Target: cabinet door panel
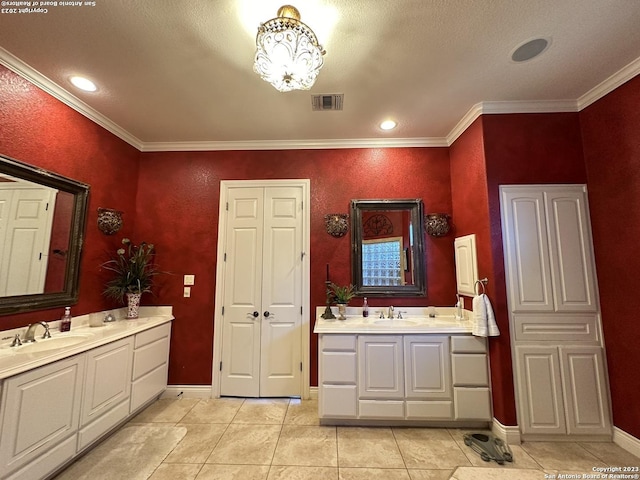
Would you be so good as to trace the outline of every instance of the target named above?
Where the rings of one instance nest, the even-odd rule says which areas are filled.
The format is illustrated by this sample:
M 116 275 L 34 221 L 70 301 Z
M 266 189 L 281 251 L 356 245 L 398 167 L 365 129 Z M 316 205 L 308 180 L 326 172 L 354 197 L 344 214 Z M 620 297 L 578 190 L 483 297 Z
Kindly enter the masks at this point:
M 404 398 L 404 385 L 402 343 L 402 336 L 392 336 L 377 335 L 373 336 L 358 336 L 358 365 L 359 379 L 358 384 L 359 398 L 366 399 Z
M 529 311 L 554 311 L 552 279 L 550 269 L 548 239 L 543 192 L 521 188 L 514 189 L 503 187 L 501 191 L 502 197 L 501 207 L 502 213 L 503 237 L 509 292 L 509 306 L 512 312 Z
M 319 413 L 321 418 L 329 417 L 332 418 L 356 418 L 357 414 L 357 389 L 356 385 L 321 385 L 319 395 Z
M 545 193 L 548 218 L 548 228 L 550 243 L 550 251 L 554 290 L 555 307 L 556 311 L 584 311 L 595 312 L 597 308 L 595 288 L 595 273 L 593 264 L 590 227 L 586 203 L 586 197 L 583 187 L 576 187 L 564 189 L 560 191 L 552 190 Z
M 489 387 L 475 388 L 455 387 L 454 392 L 455 420 L 491 420 L 491 400 Z
M 523 434 L 536 433 L 566 433 L 566 429 L 563 404 L 558 347 L 544 347 L 523 346 L 516 347 L 518 380 L 519 421 Z
M 451 398 L 451 373 L 450 360 L 449 337 L 443 336 L 404 336 L 406 398 L 433 398 L 437 399 L 446 398 Z
M 602 349 L 598 347 L 587 347 L 573 346 L 560 348 L 563 378 L 568 433 L 573 434 L 611 434 L 611 429 L 606 379 L 605 375 Z

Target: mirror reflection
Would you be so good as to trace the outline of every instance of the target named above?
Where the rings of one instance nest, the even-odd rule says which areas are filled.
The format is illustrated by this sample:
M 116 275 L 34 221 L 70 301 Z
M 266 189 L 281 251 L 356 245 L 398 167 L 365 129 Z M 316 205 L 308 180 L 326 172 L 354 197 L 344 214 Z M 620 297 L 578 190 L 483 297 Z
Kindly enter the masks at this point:
M 78 271 L 86 211 L 88 186 L 75 181 L 0 155 L 0 312 L 28 311 L 41 307 L 66 305 L 77 301 Z
M 391 295 L 412 296 L 425 294 L 422 204 L 421 200 L 352 200 L 351 207 L 353 252 L 352 261 L 352 281 L 360 295 Z

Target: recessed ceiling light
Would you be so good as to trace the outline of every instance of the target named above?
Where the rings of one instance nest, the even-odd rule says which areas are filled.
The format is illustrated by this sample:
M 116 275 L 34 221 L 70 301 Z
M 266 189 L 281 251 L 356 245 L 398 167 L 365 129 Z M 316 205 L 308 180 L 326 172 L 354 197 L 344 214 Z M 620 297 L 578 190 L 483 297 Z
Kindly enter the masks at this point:
M 96 91 L 97 89 L 96 85 L 90 80 L 86 78 L 79 76 L 74 76 L 69 79 L 73 85 L 82 90 L 90 92 Z
M 380 124 L 380 128 L 383 130 L 390 130 L 396 127 L 397 125 L 397 123 L 395 121 L 391 120 L 385 120 Z
M 544 38 L 535 38 L 537 39 L 530 40 L 517 47 L 512 53 L 511 58 L 514 62 L 524 62 L 532 59 L 538 56 L 548 48 L 549 44 L 549 40 Z

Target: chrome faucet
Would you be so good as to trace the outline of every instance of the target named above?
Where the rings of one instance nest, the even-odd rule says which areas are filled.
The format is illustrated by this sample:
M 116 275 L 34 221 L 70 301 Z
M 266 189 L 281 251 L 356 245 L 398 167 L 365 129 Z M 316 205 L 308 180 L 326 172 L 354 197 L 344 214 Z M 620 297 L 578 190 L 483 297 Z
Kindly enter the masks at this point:
M 386 318 L 393 319 L 394 317 L 394 308 L 393 306 L 389 306 L 388 311 L 388 317 Z
M 49 329 L 49 325 L 45 322 L 41 322 L 33 323 L 28 326 L 21 343 L 30 343 L 35 342 L 35 331 L 38 325 L 42 325 L 45 329 L 45 332 L 42 337 L 44 339 L 51 337 Z

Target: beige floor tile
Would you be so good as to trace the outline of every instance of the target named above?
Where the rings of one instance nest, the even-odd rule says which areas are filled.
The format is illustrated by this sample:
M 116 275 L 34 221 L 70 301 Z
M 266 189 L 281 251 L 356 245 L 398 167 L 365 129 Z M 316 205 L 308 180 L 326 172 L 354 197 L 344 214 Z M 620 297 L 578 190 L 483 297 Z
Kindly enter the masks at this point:
M 256 465 L 270 465 L 277 444 L 281 429 L 281 425 L 244 425 L 230 424 L 206 462 L 220 464 L 243 465 L 249 464 Z
M 368 468 L 339 468 L 339 480 L 410 480 L 410 476 L 406 469 L 390 469 Z
M 580 445 L 609 466 L 630 467 L 640 467 L 640 459 L 621 447 L 611 442 L 596 442 L 592 443 L 586 442 L 580 444 Z
M 284 421 L 285 424 L 306 425 L 319 425 L 318 408 L 318 404 L 317 400 L 309 400 L 291 399 L 287 411 Z
M 440 469 L 453 468 L 459 466 L 470 466 L 471 464 L 449 432 L 445 429 L 419 428 L 394 428 L 393 432 L 407 468 L 414 469 Z
M 206 423 L 204 424 L 218 423 L 227 424 L 231 422 L 244 402 L 244 399 L 238 398 L 217 398 L 215 399 L 203 399 L 198 402 L 181 421 L 181 423 Z
M 232 422 L 246 424 L 282 424 L 288 407 L 289 399 L 246 399 L 238 411 Z
M 142 411 L 129 422 L 130 424 L 149 423 L 177 423 L 200 401 L 197 399 L 190 399 L 186 398 L 178 399 L 168 398 L 158 400 Z
M 477 453 L 470 447 L 464 444 L 464 435 L 470 433 L 479 433 L 490 434 L 492 433 L 488 430 L 447 429 L 465 455 L 473 466 L 490 467 L 496 467 L 496 461 L 487 462 L 483 461 L 478 453 Z M 509 445 L 513 458 L 513 462 L 505 462 L 503 466 L 505 468 L 538 469 L 542 468 L 526 451 L 522 449 L 520 445 Z
M 363 467 L 386 468 L 406 468 L 403 460 L 390 428 L 339 427 L 338 428 L 338 467 Z
M 227 428 L 227 425 L 219 424 L 188 424 L 182 423 L 178 425 L 186 428 L 187 432 L 185 436 L 182 440 L 164 461 L 166 463 L 204 463 L 211 453 Z
M 269 472 L 268 480 L 338 480 L 338 469 L 334 467 L 302 466 L 272 466 Z
M 336 427 L 305 426 L 293 425 L 284 425 L 282 429 L 273 459 L 272 465 L 322 466 L 337 467 L 337 450 Z
M 453 469 L 446 469 L 442 470 L 436 469 L 431 470 L 417 469 L 410 469 L 408 470 L 411 480 L 449 480 L 453 473 Z
M 591 473 L 593 467 L 603 467 L 607 465 L 577 443 L 569 442 L 524 442 L 521 447 L 539 464 L 545 469 L 556 470 L 563 472 L 570 471 Z
M 516 469 L 488 468 L 476 467 L 458 467 L 455 471 L 450 480 L 544 480 L 545 474 L 540 470 Z
M 266 480 L 269 472 L 269 466 L 251 465 L 217 465 L 205 464 L 195 480 Z
M 166 464 L 162 463 L 148 480 L 174 480 L 178 479 L 183 480 L 194 480 L 198 474 L 202 467 L 202 464 Z

